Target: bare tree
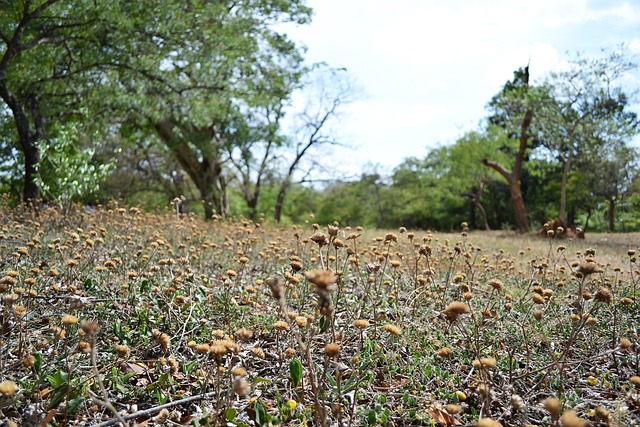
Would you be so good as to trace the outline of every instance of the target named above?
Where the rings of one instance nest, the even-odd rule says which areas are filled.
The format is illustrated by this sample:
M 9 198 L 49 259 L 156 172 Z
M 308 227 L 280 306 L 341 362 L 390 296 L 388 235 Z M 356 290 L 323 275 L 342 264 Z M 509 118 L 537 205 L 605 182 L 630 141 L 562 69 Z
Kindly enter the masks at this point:
M 295 175 L 301 168 L 303 161 L 313 152 L 318 153 L 322 148 L 341 144 L 336 136 L 334 127 L 343 114 L 345 105 L 349 104 L 357 98 L 353 83 L 346 74 L 345 69 L 332 69 L 322 68 L 311 74 L 314 81 L 305 86 L 309 91 L 305 94 L 306 104 L 305 108 L 295 116 L 292 133 L 289 139 L 288 149 L 292 149 L 292 155 L 288 157 L 288 165 L 281 179 L 275 205 L 274 219 L 277 223 L 281 221 L 284 202 L 288 191 L 295 180 Z M 313 160 L 308 163 L 305 175 L 297 182 L 306 182 L 310 180 L 311 171 L 318 168 L 319 162 Z

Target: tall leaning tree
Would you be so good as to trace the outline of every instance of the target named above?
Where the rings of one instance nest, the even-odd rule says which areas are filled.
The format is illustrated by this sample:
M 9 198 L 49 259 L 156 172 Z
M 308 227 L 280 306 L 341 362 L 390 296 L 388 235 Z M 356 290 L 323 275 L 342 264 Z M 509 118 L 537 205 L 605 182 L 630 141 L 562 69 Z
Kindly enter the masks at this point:
M 504 128 L 510 137 L 519 141 L 518 148 L 514 157 L 513 167 L 509 170 L 505 165 L 493 159 L 485 158 L 482 163 L 498 172 L 507 182 L 510 192 L 518 230 L 524 232 L 529 231 L 530 227 L 526 208 L 520 186 L 520 179 L 524 162 L 530 139 L 530 130 L 534 114 L 534 96 L 529 84 L 529 66 L 516 70 L 513 80 L 506 83 L 501 92 L 492 99 L 488 106 L 491 116 L 488 121 L 492 124 Z

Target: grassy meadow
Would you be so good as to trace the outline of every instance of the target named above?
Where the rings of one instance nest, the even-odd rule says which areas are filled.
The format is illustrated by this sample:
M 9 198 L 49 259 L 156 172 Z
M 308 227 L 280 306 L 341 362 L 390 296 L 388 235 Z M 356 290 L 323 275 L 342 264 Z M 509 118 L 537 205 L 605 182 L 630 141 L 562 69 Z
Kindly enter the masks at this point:
M 155 215 L 113 205 L 90 212 L 81 209 L 63 216 L 53 209 L 29 212 L 0 207 L 0 426 L 90 425 L 295 426 L 431 426 L 640 426 L 640 303 L 639 235 L 586 234 L 586 240 L 567 240 L 552 232 L 547 237 L 501 232 L 466 231 L 443 233 L 403 229 L 382 231 L 323 224 L 291 227 L 218 219 L 205 223 L 193 216 Z

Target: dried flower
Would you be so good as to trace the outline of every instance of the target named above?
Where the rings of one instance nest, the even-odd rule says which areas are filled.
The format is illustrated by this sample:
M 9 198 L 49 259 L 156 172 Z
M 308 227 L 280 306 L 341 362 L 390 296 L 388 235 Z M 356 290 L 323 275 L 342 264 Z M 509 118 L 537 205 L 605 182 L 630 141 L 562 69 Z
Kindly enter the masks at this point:
M 81 325 L 81 328 L 83 332 L 87 335 L 97 335 L 100 329 L 98 324 L 96 322 L 84 321 L 83 321 Z
M 493 368 L 496 364 L 497 362 L 495 358 L 491 357 L 492 358 L 480 358 L 473 361 L 472 364 L 475 369 L 489 369 Z
M 246 378 L 242 377 L 236 377 L 233 381 L 232 387 L 234 392 L 241 397 L 245 397 L 249 394 L 251 390 L 251 386 L 249 382 Z
M 470 312 L 470 309 L 468 305 L 462 302 L 455 301 L 449 304 L 448 304 L 443 313 L 448 321 L 453 322 L 457 320 L 460 315 L 465 314 Z
M 608 288 L 604 287 L 600 287 L 597 291 L 595 295 L 595 301 L 602 302 L 606 304 L 610 304 L 612 298 L 612 294 L 610 290 Z
M 120 358 L 127 359 L 130 355 L 130 348 L 126 345 L 116 345 L 115 349 L 116 355 Z
M 629 348 L 632 346 L 632 342 L 627 338 L 625 337 L 621 337 L 620 342 L 620 348 L 624 350 Z
M 491 287 L 497 291 L 501 291 L 503 288 L 503 283 L 501 280 L 494 278 L 488 282 Z
M 5 380 L 1 382 L 0 383 L 0 394 L 5 397 L 11 397 L 16 394 L 18 390 L 18 385 L 13 381 L 9 380 Z
M 287 322 L 280 320 L 275 322 L 274 321 L 273 327 L 278 331 L 284 331 L 289 329 L 289 325 Z
M 589 261 L 581 263 L 577 266 L 575 271 L 581 276 L 578 277 L 586 277 L 594 273 L 598 273 L 603 272 L 603 270 L 599 268 L 597 264 L 594 262 L 587 262 Z
M 359 329 L 364 329 L 369 326 L 369 321 L 364 319 L 355 319 L 353 323 L 354 326 Z
M 478 427 L 502 427 L 501 423 L 495 420 L 488 418 L 479 419 L 476 425 Z
M 514 394 L 511 397 L 510 402 L 511 406 L 514 410 L 515 411 L 519 411 L 523 409 L 524 407 L 524 402 L 521 396 Z
M 250 330 L 245 328 L 241 328 L 236 331 L 235 336 L 239 341 L 249 341 L 253 336 L 253 331 Z
M 335 343 L 330 343 L 325 346 L 325 351 L 327 355 L 327 356 L 332 358 L 338 356 L 340 351 L 340 347 L 339 344 Z
M 245 368 L 241 367 L 234 367 L 231 372 L 233 376 L 239 377 L 243 377 L 247 375 L 247 372 Z
M 75 316 L 69 314 L 65 314 L 62 318 L 62 324 L 66 327 L 68 327 L 77 323 L 78 322 L 78 318 Z
M 384 330 L 392 335 L 397 336 L 401 335 L 401 329 L 395 325 L 391 324 L 385 324 L 383 327 Z
M 548 397 L 541 403 L 544 407 L 550 414 L 553 420 L 557 420 L 560 415 L 561 405 L 560 400 L 554 397 Z
M 560 421 L 563 427 L 585 427 L 589 424 L 586 421 L 578 417 L 575 411 L 569 410 L 571 411 L 565 411 L 561 417 L 560 416 Z
M 461 405 L 453 404 L 447 404 L 445 407 L 445 409 L 449 414 L 454 415 L 460 412 L 462 408 Z
M 157 329 L 153 329 L 152 332 L 152 336 L 155 342 L 160 345 L 163 350 L 167 351 L 169 348 L 171 343 L 169 335 L 160 331 Z
M 265 353 L 263 349 L 259 347 L 253 347 L 251 350 L 251 352 L 253 356 L 258 358 L 263 359 L 265 358 Z
M 452 351 L 452 349 L 448 347 L 445 347 L 438 349 L 436 353 L 439 357 L 443 358 L 447 358 L 451 355 Z
M 314 270 L 306 273 L 305 276 L 309 282 L 316 286 L 319 290 L 332 290 L 332 286 L 336 283 L 337 277 L 331 271 L 327 270 Z

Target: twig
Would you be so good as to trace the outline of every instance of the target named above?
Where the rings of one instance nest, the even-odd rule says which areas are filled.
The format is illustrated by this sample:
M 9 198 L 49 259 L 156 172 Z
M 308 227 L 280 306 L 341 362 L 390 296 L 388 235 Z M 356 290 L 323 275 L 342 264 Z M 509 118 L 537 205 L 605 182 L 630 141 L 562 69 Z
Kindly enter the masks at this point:
M 213 391 L 193 396 L 161 405 L 138 411 L 134 413 L 125 416 L 122 418 L 126 421 L 143 417 L 147 417 L 159 412 L 163 409 L 166 409 L 185 404 L 213 397 L 215 397 L 217 392 Z M 107 427 L 123 421 L 116 418 L 98 424 L 96 427 Z
M 96 381 L 102 393 L 103 398 L 101 399 L 96 395 L 90 391 L 93 398 L 97 403 L 109 409 L 115 416 L 115 421 L 122 423 L 123 426 L 127 426 L 128 424 L 119 412 L 115 408 L 108 398 L 108 394 L 101 379 L 97 366 L 96 355 L 97 349 L 96 351 L 97 342 L 96 344 L 95 334 L 91 334 L 91 359 L 92 367 Z

